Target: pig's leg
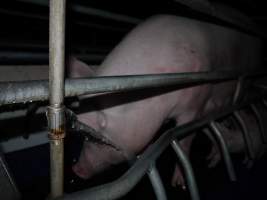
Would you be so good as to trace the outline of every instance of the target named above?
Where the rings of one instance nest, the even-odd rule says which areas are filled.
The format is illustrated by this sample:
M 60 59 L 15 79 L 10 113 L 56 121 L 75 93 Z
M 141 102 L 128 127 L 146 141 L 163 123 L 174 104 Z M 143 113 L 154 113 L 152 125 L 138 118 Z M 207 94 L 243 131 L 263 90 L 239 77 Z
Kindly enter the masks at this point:
M 183 113 L 176 116 L 176 121 L 178 125 L 181 125 L 194 120 L 205 114 L 204 112 L 207 106 L 208 100 L 210 97 L 211 92 L 211 88 L 210 85 L 206 85 L 202 86 L 199 86 L 185 90 L 184 91 L 182 96 L 191 96 L 191 97 L 187 103 L 189 107 L 183 111 Z M 181 167 L 177 164 L 176 164 L 171 183 L 173 187 L 180 186 L 184 189 L 186 188 L 185 184 L 185 180 L 182 173 Z M 194 134 L 192 134 L 179 142 L 182 149 L 185 154 L 189 157 L 191 148 L 192 142 L 194 138 Z M 183 108 L 186 105 L 182 105 Z M 197 99 L 199 101 L 194 101 Z

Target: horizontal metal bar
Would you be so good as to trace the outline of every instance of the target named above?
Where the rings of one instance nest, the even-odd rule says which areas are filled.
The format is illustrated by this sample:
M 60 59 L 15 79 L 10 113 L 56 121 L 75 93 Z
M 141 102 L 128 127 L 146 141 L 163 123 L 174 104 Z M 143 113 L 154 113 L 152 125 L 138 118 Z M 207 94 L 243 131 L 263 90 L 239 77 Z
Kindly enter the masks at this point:
M 88 27 L 97 29 L 102 30 L 112 31 L 117 32 L 125 32 L 129 31 L 129 27 L 128 29 L 126 28 L 116 27 L 108 25 L 98 24 L 90 22 L 74 20 L 73 23 L 78 24 L 78 25 Z M 29 18 L 37 19 L 42 20 L 48 20 L 48 16 L 46 15 L 34 14 L 30 13 L 26 13 L 22 11 L 7 10 L 2 8 L 0 8 L 0 13 L 10 15 L 22 17 Z
M 212 121 L 209 123 L 209 127 L 211 128 L 213 134 L 218 142 L 222 156 L 224 160 L 225 164 L 229 177 L 231 181 L 236 181 L 236 177 L 234 169 L 230 155 L 229 151 L 228 150 L 227 146 L 223 137 L 220 130 L 219 129 L 217 125 L 214 121 Z
M 48 63 L 48 51 L 47 53 L 37 52 L 17 51 L 18 52 L 8 51 L 3 51 L 5 52 L 0 52 L 0 63 L 18 63 L 24 62 L 33 63 L 37 62 Z M 90 62 L 100 62 L 104 59 L 106 55 L 102 53 L 101 54 L 91 53 L 87 53 L 89 54 L 83 53 L 85 54 L 74 54 L 73 56 L 77 57 L 79 59 Z
M 109 92 L 114 92 L 150 88 L 156 88 L 166 86 L 179 86 L 180 88 L 212 82 L 217 82 L 237 79 L 241 75 L 233 71 L 222 71 L 220 72 L 196 72 L 182 73 L 164 74 L 142 75 L 113 76 L 107 77 L 94 77 L 86 79 L 66 79 L 65 84 L 65 97 L 78 96 L 80 95 Z M 25 81 L 23 82 L 18 82 L 0 83 L 0 106 L 3 105 L 15 103 L 22 103 L 36 101 L 43 101 L 48 99 L 48 81 Z M 266 75 L 266 72 L 261 72 L 257 73 L 252 73 L 248 76 L 261 76 Z
M 177 154 L 178 158 L 179 159 L 183 169 L 185 176 L 186 181 L 190 194 L 192 200 L 198 200 L 200 199 L 198 191 L 198 188 L 195 179 L 192 167 L 189 160 L 179 145 L 178 141 L 175 138 L 171 143 L 171 145 L 176 154 Z
M 95 16 L 100 17 L 105 19 L 109 19 L 121 22 L 124 22 L 134 24 L 141 22 L 141 19 L 140 19 L 133 17 L 115 13 L 108 11 L 107 11 L 100 9 L 84 6 L 76 4 L 70 4 L 70 8 L 74 11 L 82 14 Z M 43 6 L 48 6 L 48 0 L 16 0 L 22 2 L 31 3 Z
M 88 189 L 70 194 L 64 196 L 58 199 L 73 200 L 85 200 L 90 199 L 107 200 L 116 199 L 121 197 L 128 193 L 140 180 L 146 173 L 149 168 L 161 154 L 169 145 L 173 139 L 179 140 L 189 135 L 195 133 L 192 131 L 203 126 L 213 120 L 216 120 L 220 118 L 230 114 L 235 110 L 249 104 L 247 103 L 243 103 L 243 104 L 224 109 L 224 111 L 219 113 L 218 112 L 214 112 L 198 120 L 193 121 L 172 129 L 168 131 L 161 135 L 157 141 L 148 147 L 131 168 L 119 178 L 112 182 L 99 186 Z
M 148 175 L 153 188 L 156 196 L 157 200 L 167 200 L 167 196 L 161 179 L 157 169 L 155 165 L 153 165 L 148 172 Z

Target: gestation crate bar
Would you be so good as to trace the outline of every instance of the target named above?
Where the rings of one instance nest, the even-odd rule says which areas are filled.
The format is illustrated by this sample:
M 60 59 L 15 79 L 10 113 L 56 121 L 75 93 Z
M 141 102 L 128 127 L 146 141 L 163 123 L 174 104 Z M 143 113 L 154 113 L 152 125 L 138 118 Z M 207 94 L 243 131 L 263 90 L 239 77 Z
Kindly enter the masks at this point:
M 265 71 L 241 73 L 236 71 L 217 71 L 213 72 L 193 72 L 183 73 L 161 74 L 139 75 L 112 76 L 69 79 L 65 79 L 65 97 L 72 97 L 81 95 L 111 92 L 119 92 L 132 90 L 145 89 L 164 87 L 177 87 L 173 89 L 180 89 L 197 85 L 209 83 L 214 83 L 239 79 L 239 77 L 244 77 L 248 78 L 253 77 L 261 77 L 266 76 L 267 72 Z M 28 81 L 10 82 L 0 83 L 0 106 L 18 103 L 24 103 L 36 101 L 44 101 L 48 100 L 49 94 L 48 80 L 38 80 L 36 81 Z
M 146 173 L 148 173 L 158 199 L 166 199 L 164 188 L 156 169 L 155 162 L 164 149 L 171 144 L 183 166 L 187 183 L 192 199 L 196 200 L 199 199 L 198 190 L 194 178 L 192 168 L 188 159 L 179 146 L 177 141 L 189 135 L 192 130 L 205 126 L 207 124 L 214 134 L 219 140 L 219 145 L 222 150 L 223 156 L 229 176 L 232 181 L 236 179 L 230 156 L 220 132 L 216 124 L 215 120 L 226 115 L 232 114 L 237 118 L 239 123 L 244 123 L 242 117 L 238 114 L 238 110 L 246 104 L 242 104 L 228 109 L 219 115 L 217 113 L 211 114 L 204 118 L 181 126 L 166 132 L 140 156 L 134 165 L 119 179 L 111 183 L 61 197 L 65 199 L 115 199 L 121 197 L 131 190 Z M 73 96 L 89 94 L 113 92 L 163 87 L 175 87 L 172 89 L 180 89 L 201 84 L 219 83 L 227 81 L 243 79 L 246 78 L 266 76 L 266 72 L 250 73 L 240 73 L 232 71 L 222 71 L 220 72 L 203 72 L 183 73 L 165 74 L 143 75 L 116 76 L 110 77 L 96 77 L 85 79 L 67 79 L 65 83 L 65 96 Z M 0 105 L 6 105 L 16 103 L 22 103 L 36 101 L 48 100 L 48 81 L 24 81 L 22 82 L 0 83 Z M 244 134 L 245 141 L 250 141 L 249 134 L 246 127 L 242 127 Z M 251 147 L 246 142 L 248 151 Z M 245 105 L 255 105 L 255 102 Z M 256 117 L 261 117 L 259 113 Z
M 225 142 L 217 125 L 216 120 L 227 115 L 234 114 L 236 120 L 240 123 L 249 156 L 252 160 L 254 157 L 251 147 L 250 136 L 242 118 L 238 111 L 244 106 L 250 106 L 257 119 L 262 135 L 263 142 L 266 142 L 263 132 L 263 124 L 260 113 L 255 105 L 255 101 L 232 106 L 221 113 L 212 113 L 203 118 L 169 130 L 159 137 L 160 138 L 147 148 L 143 154 L 139 156 L 136 162 L 131 166 L 129 170 L 118 179 L 113 182 L 82 191 L 62 196 L 63 194 L 63 159 L 64 153 L 63 141 L 65 134 L 65 112 L 63 103 L 64 97 L 69 97 L 90 94 L 116 92 L 164 87 L 169 89 L 176 90 L 202 84 L 208 84 L 234 80 L 243 80 L 246 78 L 260 76 L 266 76 L 267 72 L 248 72 L 244 73 L 233 71 L 193 72 L 185 73 L 163 74 L 136 75 L 105 77 L 98 77 L 79 79 L 66 79 L 64 82 L 65 20 L 65 16 L 66 0 L 50 0 L 50 15 L 49 19 L 50 25 L 49 60 L 49 80 L 0 83 L 0 106 L 18 103 L 24 103 L 36 101 L 45 101 L 49 99 L 49 105 L 47 114 L 50 134 L 51 160 L 51 198 L 62 199 L 96 199 L 100 200 L 115 199 L 121 197 L 131 190 L 142 178 L 147 173 L 154 189 L 157 199 L 163 200 L 167 199 L 163 184 L 159 175 L 155 164 L 157 159 L 170 144 L 178 157 L 185 172 L 185 177 L 192 200 L 198 200 L 199 196 L 192 168 L 187 156 L 180 147 L 178 141 L 191 134 L 193 130 L 207 126 L 218 141 L 229 176 L 233 182 L 236 178 L 234 170 Z M 102 11 L 97 9 L 85 7 L 73 4 L 72 9 L 78 12 L 93 15 L 104 18 L 135 24 L 141 20 L 131 17 Z M 23 2 L 36 3 L 39 5 L 48 5 L 48 1 L 42 0 L 35 1 L 31 0 L 19 0 Z M 218 18 L 229 22 L 228 18 L 223 17 L 219 15 L 214 16 Z M 238 84 L 236 91 L 240 90 L 240 85 Z M 254 26 L 250 26 L 249 30 L 254 29 Z M 229 21 L 234 24 L 240 24 L 233 21 Z M 207 11 L 211 16 L 215 15 Z
M 198 200 L 199 196 L 191 165 L 186 155 L 181 150 L 177 141 L 182 139 L 194 133 L 194 130 L 210 127 L 213 132 L 222 140 L 218 143 L 222 151 L 223 157 L 231 180 L 234 181 L 236 178 L 232 163 L 223 138 L 216 124 L 216 120 L 229 115 L 233 115 L 234 112 L 263 99 L 256 99 L 256 100 L 227 108 L 221 113 L 215 112 L 209 114 L 201 119 L 190 122 L 167 131 L 156 141 L 148 147 L 145 151 L 132 166 L 129 170 L 116 180 L 106 184 L 81 191 L 65 195 L 57 199 L 72 200 L 77 200 L 75 199 L 84 200 L 89 199 L 108 200 L 120 198 L 129 192 L 142 178 L 147 173 L 151 173 L 151 165 L 155 170 L 155 163 L 157 159 L 166 148 L 171 144 L 179 159 L 183 168 L 185 169 L 185 176 L 190 194 L 193 200 Z M 166 198 L 163 186 L 159 178 L 157 187 L 152 187 L 155 189 L 160 187 L 159 191 L 154 191 L 158 199 L 166 199 Z M 153 182 L 158 178 L 149 178 Z M 162 193 L 159 196 L 158 193 Z
M 49 132 L 50 152 L 50 197 L 55 198 L 63 195 L 64 187 L 63 189 L 64 181 L 64 148 L 65 126 L 65 119 L 64 96 L 64 85 L 65 51 L 65 22 L 66 4 L 66 0 L 50 0 L 49 31 L 49 105 L 47 108 L 47 116 Z

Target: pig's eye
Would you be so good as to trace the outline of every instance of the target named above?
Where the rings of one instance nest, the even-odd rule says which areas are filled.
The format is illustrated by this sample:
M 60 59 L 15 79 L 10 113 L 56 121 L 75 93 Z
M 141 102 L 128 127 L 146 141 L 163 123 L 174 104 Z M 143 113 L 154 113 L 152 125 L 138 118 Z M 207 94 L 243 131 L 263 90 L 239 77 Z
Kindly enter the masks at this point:
M 97 119 L 98 125 L 100 129 L 101 130 L 102 130 L 106 129 L 107 125 L 107 121 L 106 114 L 104 112 L 100 111 L 98 111 L 97 114 Z

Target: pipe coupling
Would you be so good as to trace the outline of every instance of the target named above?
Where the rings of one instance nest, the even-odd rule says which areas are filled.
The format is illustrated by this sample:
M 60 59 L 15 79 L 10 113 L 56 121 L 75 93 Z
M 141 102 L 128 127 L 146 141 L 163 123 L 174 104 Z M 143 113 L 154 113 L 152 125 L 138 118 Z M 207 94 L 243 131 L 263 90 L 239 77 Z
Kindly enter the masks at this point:
M 46 116 L 47 116 L 49 132 L 48 135 L 49 139 L 53 140 L 57 140 L 62 139 L 65 137 L 65 108 L 64 106 L 58 107 L 48 106 L 47 109 Z

